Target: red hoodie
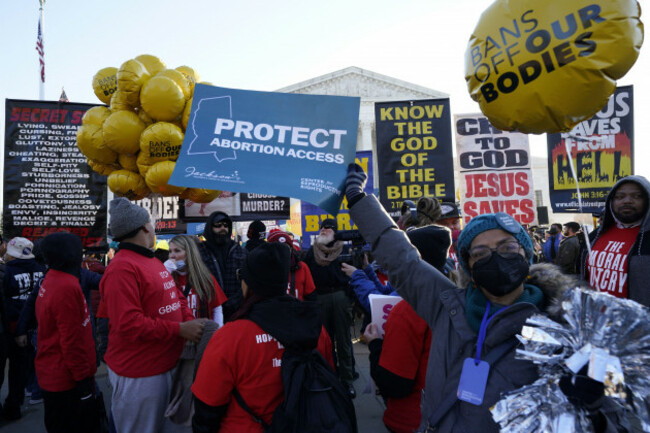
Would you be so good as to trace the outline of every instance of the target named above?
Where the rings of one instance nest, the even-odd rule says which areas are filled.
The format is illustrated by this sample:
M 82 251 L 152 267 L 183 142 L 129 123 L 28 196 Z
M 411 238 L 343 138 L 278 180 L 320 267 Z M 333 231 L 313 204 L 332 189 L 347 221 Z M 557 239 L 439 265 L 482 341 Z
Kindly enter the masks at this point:
M 65 272 L 49 269 L 41 285 L 35 306 L 36 317 L 39 324 L 37 337 L 38 348 L 35 360 L 35 367 L 39 384 L 45 390 L 51 392 L 59 392 L 73 389 L 79 381 L 94 376 L 96 369 L 96 356 L 89 312 L 78 278 Z
M 175 284 L 171 275 L 157 258 L 139 253 L 140 247 L 129 244 L 123 245 L 107 268 L 100 284 L 100 291 L 103 307 L 109 319 L 109 344 L 105 359 L 108 366 L 118 375 L 133 378 L 154 376 L 170 370 L 176 365 L 186 341 L 179 336 L 180 323 L 194 318 L 185 298 Z

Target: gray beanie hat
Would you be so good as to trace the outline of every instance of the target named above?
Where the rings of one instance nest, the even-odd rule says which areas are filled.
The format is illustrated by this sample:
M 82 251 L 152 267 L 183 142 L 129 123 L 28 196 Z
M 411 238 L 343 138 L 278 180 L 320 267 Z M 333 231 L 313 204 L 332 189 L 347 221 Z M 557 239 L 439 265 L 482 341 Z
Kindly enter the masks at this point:
M 109 206 L 110 222 L 110 227 L 112 235 L 116 240 L 120 240 L 122 237 L 139 228 L 151 221 L 151 217 L 148 211 L 140 206 L 134 204 L 124 197 L 119 197 L 111 201 Z

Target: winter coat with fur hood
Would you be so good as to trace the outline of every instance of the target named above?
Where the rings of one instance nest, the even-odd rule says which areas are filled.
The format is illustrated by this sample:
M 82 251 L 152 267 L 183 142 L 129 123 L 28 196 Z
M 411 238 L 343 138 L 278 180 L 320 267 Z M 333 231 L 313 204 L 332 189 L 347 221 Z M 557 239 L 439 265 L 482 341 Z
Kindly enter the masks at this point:
M 432 330 L 432 340 L 422 401 L 422 419 L 419 430 L 426 431 L 429 417 L 448 395 L 456 395 L 464 359 L 475 357 L 477 334 L 466 320 L 466 289 L 459 288 L 440 272 L 421 259 L 416 249 L 410 243 L 405 233 L 398 228 L 384 210 L 374 196 L 365 196 L 350 209 L 351 214 L 365 240 L 372 245 L 373 256 L 387 271 L 389 279 L 398 292 L 428 324 Z M 491 367 L 483 402 L 480 406 L 458 401 L 439 423 L 437 432 L 499 432 L 499 427 L 492 419 L 489 408 L 499 400 L 502 393 L 517 389 L 536 380 L 538 376 L 536 366 L 530 362 L 516 359 L 514 348 Z M 533 304 L 523 302 L 515 303 L 495 316 L 489 323 L 482 352 L 484 356 L 501 343 L 511 339 L 520 332 L 527 318 L 534 314 L 543 313 L 554 317 L 559 311 L 559 298 L 562 292 L 574 286 L 574 279 L 560 273 L 554 265 L 543 264 L 531 267 L 528 283 L 537 286 L 544 294 L 543 311 Z
M 611 208 L 611 202 L 615 192 L 621 184 L 631 182 L 637 184 L 645 192 L 649 205 L 641 224 L 639 232 L 635 243 L 628 254 L 628 298 L 650 307 L 650 289 L 648 282 L 647 274 L 650 267 L 650 239 L 644 234 L 650 231 L 650 182 L 642 176 L 627 176 L 616 183 L 607 197 L 602 225 L 590 234 L 590 242 L 592 246 L 603 233 L 616 224 Z M 581 278 L 588 282 L 589 278 L 587 268 L 588 252 L 584 247 L 581 252 Z

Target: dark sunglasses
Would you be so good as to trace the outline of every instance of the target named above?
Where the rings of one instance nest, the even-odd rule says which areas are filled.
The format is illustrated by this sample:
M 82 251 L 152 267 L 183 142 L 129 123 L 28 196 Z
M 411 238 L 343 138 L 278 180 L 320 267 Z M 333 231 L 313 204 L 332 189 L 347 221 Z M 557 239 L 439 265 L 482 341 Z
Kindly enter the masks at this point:
M 330 225 L 325 225 L 321 227 L 321 231 L 323 229 L 329 229 L 334 230 L 335 228 L 334 226 Z
M 214 222 L 212 226 L 215 228 L 228 227 L 228 224 L 224 222 L 216 222 L 215 224 Z

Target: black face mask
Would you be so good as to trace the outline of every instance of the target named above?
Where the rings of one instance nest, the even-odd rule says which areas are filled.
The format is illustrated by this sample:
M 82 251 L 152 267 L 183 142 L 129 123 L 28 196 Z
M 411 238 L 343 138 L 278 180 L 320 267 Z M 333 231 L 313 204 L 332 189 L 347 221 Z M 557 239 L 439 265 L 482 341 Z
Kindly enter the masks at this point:
M 529 264 L 525 258 L 519 254 L 512 254 L 507 257 L 503 257 L 496 252 L 492 252 L 491 256 L 487 257 L 475 262 L 472 268 L 472 278 L 477 285 L 485 289 L 492 295 L 499 297 L 509 294 L 518 287 L 524 281 L 528 274 L 529 268 Z

